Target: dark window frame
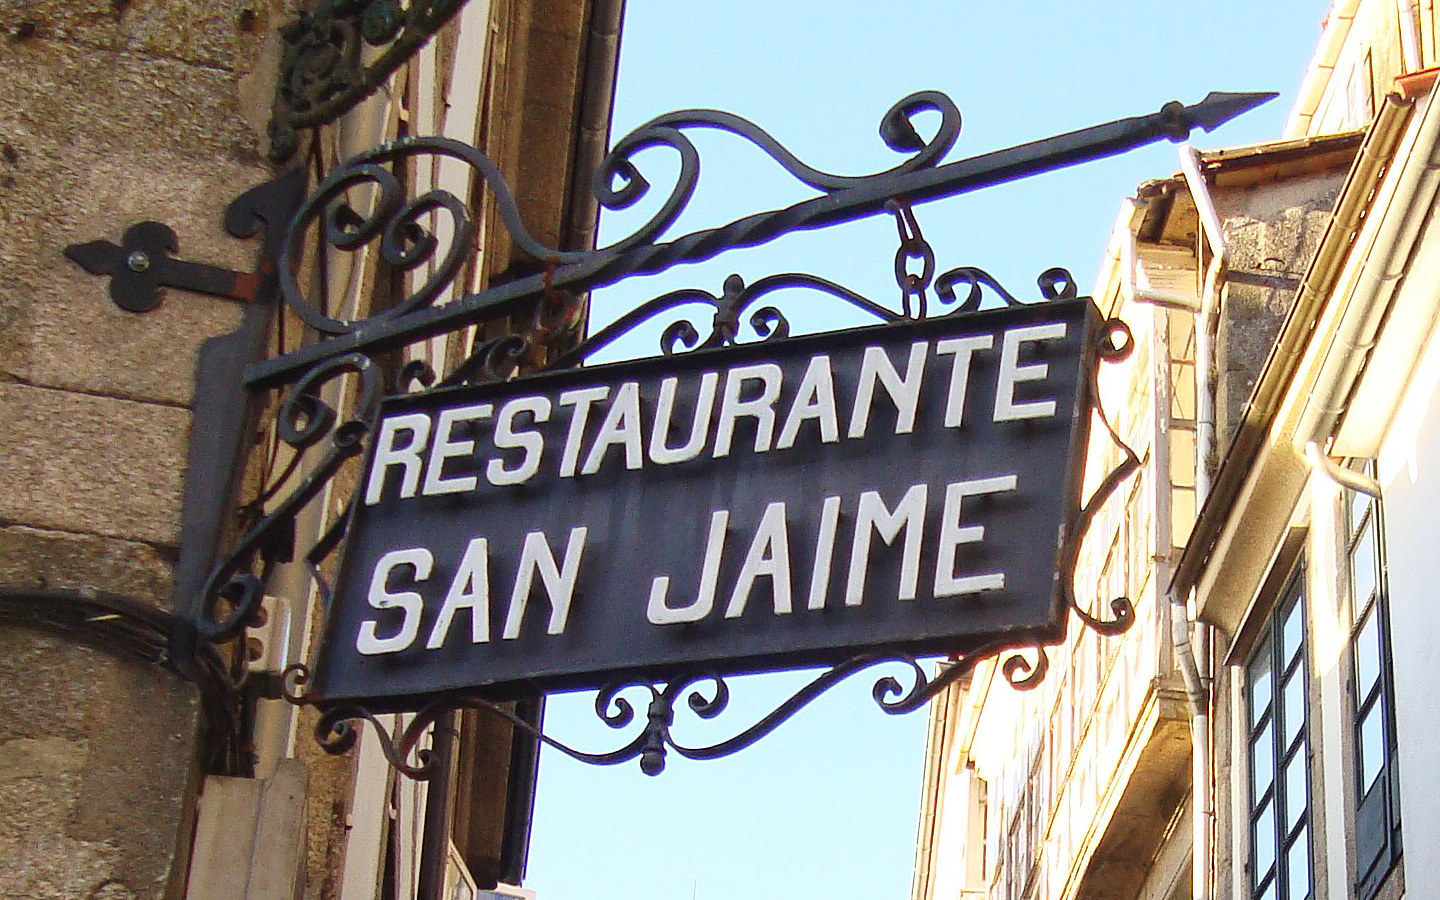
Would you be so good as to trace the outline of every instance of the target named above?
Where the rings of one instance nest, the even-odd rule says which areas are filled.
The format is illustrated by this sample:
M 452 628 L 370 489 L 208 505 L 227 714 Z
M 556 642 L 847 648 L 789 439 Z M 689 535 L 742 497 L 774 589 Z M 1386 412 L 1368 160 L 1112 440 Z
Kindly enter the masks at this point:
M 1390 643 L 1389 598 L 1384 533 L 1384 516 L 1382 499 L 1348 491 L 1345 505 L 1347 586 L 1350 606 L 1350 626 L 1347 642 L 1348 655 L 1347 690 L 1352 788 L 1351 793 L 1355 855 L 1352 879 L 1358 900 L 1373 900 L 1402 856 L 1398 774 L 1398 748 L 1394 720 L 1393 658 Z M 1380 715 L 1382 757 L 1372 778 L 1365 778 L 1367 766 L 1365 732 L 1371 715 Z M 1361 661 L 1366 639 L 1375 641 L 1374 660 L 1379 669 L 1370 685 L 1362 685 Z M 1371 553 L 1367 568 L 1374 576 L 1365 596 L 1359 596 L 1356 581 L 1358 553 Z M 1356 506 L 1362 502 L 1365 508 L 1357 515 Z
M 1311 900 L 1314 896 L 1314 864 L 1310 760 L 1310 685 L 1306 614 L 1305 568 L 1303 557 L 1296 561 L 1245 665 L 1244 698 L 1246 763 L 1248 772 L 1247 821 L 1249 896 L 1254 900 Z M 1285 710 L 1288 688 L 1298 686 L 1300 721 L 1290 722 Z M 1304 894 L 1292 893 L 1293 864 L 1303 858 Z M 1257 760 L 1266 759 L 1267 785 L 1256 785 L 1257 765 Z M 1269 858 L 1263 868 L 1259 865 L 1262 840 L 1270 842 Z M 1301 783 L 1292 785 L 1286 776 L 1298 765 Z M 1300 859 L 1291 859 L 1297 849 L 1304 851 Z M 1296 802 L 1304 802 L 1298 812 L 1293 807 Z M 1287 631 L 1294 645 L 1287 646 Z

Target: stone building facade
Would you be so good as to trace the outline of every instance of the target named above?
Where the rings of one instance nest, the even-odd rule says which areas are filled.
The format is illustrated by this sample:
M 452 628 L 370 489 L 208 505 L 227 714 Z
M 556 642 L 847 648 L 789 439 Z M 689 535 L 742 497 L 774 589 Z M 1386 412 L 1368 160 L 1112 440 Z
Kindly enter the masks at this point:
M 1272 143 L 1202 154 L 1182 147 L 1181 174 L 1142 185 L 1123 208 L 1093 297 L 1136 335 L 1136 351 L 1101 393 L 1118 431 L 1145 463 L 1126 503 L 1113 502 L 1088 535 L 1076 587 L 1093 598 L 1130 597 L 1137 621 L 1124 636 L 1105 638 L 1081 631 L 1057 651 L 1050 681 L 1029 695 L 1011 692 L 998 672 L 983 669 L 934 710 L 915 890 L 917 900 L 1057 898 L 1333 900 L 1432 896 L 1440 885 L 1429 848 L 1435 841 L 1434 618 L 1428 597 L 1437 572 L 1427 542 L 1435 510 L 1436 284 L 1437 22 L 1434 5 L 1400 0 L 1336 0 L 1283 137 Z M 1097 479 L 1112 462 L 1092 451 Z
M 134 313 L 111 300 L 106 283 L 62 255 L 67 247 L 118 241 L 138 222 L 163 222 L 177 238 L 165 254 L 244 276 L 235 285 L 264 281 L 264 233 L 244 239 L 226 231 L 228 205 L 238 196 L 296 167 L 312 183 L 352 153 L 404 134 L 442 134 L 477 146 L 494 160 L 515 190 L 532 233 L 549 246 L 587 247 L 597 213 L 585 180 L 604 148 L 622 4 L 608 0 L 499 0 L 465 3 L 322 0 L 301 13 L 275 0 L 17 1 L 0 7 L 0 515 L 0 896 L 18 898 L 263 897 L 350 898 L 431 895 L 520 879 L 532 772 L 508 730 L 467 718 L 454 723 L 449 768 L 438 792 L 396 776 L 368 738 L 343 755 L 328 756 L 311 739 L 314 712 L 292 707 L 259 685 L 268 666 L 309 658 L 322 600 L 299 564 L 274 560 L 265 625 L 215 654 L 185 655 L 183 618 L 195 603 L 194 580 L 278 500 L 259 498 L 266 485 L 287 491 L 270 399 L 256 398 L 250 410 L 212 401 L 206 415 L 230 416 L 247 436 L 241 456 L 220 481 L 195 478 L 197 468 L 214 469 L 196 403 L 214 342 L 249 331 L 259 356 L 312 339 L 290 311 L 169 286 L 156 309 Z M 293 63 L 299 24 L 330 15 L 345 26 L 318 39 L 368 67 L 399 39 L 392 34 L 353 40 L 364 16 L 398 22 L 426 7 L 437 30 L 360 100 L 287 134 L 275 128 L 277 87 L 317 75 Z M 416 272 L 394 274 L 373 254 L 340 271 L 313 253 L 294 263 L 299 280 L 326 293 L 325 302 L 364 316 L 385 277 L 401 291 Z M 521 260 L 493 223 L 476 241 L 461 291 L 509 277 Z M 437 364 L 464 358 L 473 335 L 467 331 L 409 351 Z M 403 177 L 480 196 L 470 175 L 438 166 Z M 339 514 L 327 496 L 296 529 L 313 539 Z M 120 261 L 142 278 L 153 260 L 128 255 Z

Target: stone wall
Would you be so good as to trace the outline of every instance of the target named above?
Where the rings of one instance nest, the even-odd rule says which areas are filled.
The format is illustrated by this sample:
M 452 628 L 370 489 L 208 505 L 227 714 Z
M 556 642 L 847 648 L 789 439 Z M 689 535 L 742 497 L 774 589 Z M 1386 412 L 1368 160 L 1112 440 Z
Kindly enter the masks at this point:
M 0 338 L 0 586 L 101 589 L 167 608 L 178 529 L 196 350 L 202 340 L 235 329 L 239 311 L 226 301 L 171 291 L 159 310 L 138 316 L 110 302 L 105 283 L 60 256 L 67 244 L 120 237 L 127 226 L 146 219 L 164 221 L 180 235 L 180 257 L 242 270 L 254 268 L 256 246 L 226 237 L 221 226 L 224 206 L 237 192 L 271 178 L 259 139 L 274 75 L 262 67 L 285 4 L 275 0 L 14 0 L 0 5 Z M 197 704 L 194 688 L 163 668 L 128 661 L 111 650 L 29 627 L 0 625 L 0 872 L 0 896 L 7 898 L 113 898 L 178 896 L 183 882 L 195 773 Z
M 1217 337 L 1215 363 L 1217 368 L 1216 425 L 1220 458 L 1229 444 L 1250 399 L 1253 389 L 1320 241 L 1345 177 L 1343 170 L 1238 188 L 1219 188 L 1214 192 L 1230 253 L 1226 287 Z

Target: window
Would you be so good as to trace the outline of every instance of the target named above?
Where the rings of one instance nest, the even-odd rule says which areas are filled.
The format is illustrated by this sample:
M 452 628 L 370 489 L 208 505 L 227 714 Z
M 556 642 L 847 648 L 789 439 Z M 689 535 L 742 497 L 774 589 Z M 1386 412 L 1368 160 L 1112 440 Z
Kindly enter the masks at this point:
M 1374 115 L 1373 90 L 1373 66 L 1371 53 L 1367 50 L 1363 60 L 1355 65 L 1350 72 L 1346 82 L 1346 110 L 1343 125 L 1349 128 L 1359 128 L 1367 126 Z
M 1305 649 L 1305 614 L 1303 565 L 1297 565 L 1287 582 L 1270 622 L 1266 625 L 1246 669 L 1247 738 L 1251 787 L 1249 816 L 1251 895 L 1256 900 L 1308 900 L 1312 895 L 1312 867 L 1310 834 L 1307 712 L 1309 688 Z
M 1393 722 L 1393 695 L 1381 510 L 1379 501 L 1358 492 L 1349 493 L 1347 523 L 1351 621 L 1349 681 L 1355 788 L 1355 883 L 1359 900 L 1372 898 L 1399 855 L 1399 816 L 1395 734 Z

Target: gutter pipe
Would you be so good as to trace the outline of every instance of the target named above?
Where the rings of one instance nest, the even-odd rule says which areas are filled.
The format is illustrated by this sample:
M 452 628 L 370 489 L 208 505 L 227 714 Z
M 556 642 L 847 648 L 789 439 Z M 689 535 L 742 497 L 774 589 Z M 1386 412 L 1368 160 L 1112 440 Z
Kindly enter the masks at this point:
M 1384 210 L 1377 212 L 1381 228 L 1366 252 L 1346 309 L 1366 310 L 1366 315 L 1342 315 L 1328 358 L 1352 369 L 1362 365 L 1372 347 L 1386 304 L 1376 302 L 1381 291 L 1393 292 L 1404 271 L 1404 259 L 1397 266 L 1393 259 L 1398 248 L 1411 245 L 1428 214 L 1431 200 L 1440 188 L 1440 160 L 1435 159 L 1440 138 L 1440 110 L 1433 92 L 1427 103 L 1415 144 L 1424 154 L 1403 154 L 1407 162 Z M 1185 599 L 1170 589 L 1172 639 L 1191 709 L 1193 820 L 1192 897 L 1196 900 L 1211 900 L 1210 867 L 1213 845 L 1214 801 L 1210 776 L 1209 659 L 1210 627 L 1196 621 L 1192 643 Z M 1203 510 L 1212 484 L 1206 464 L 1215 450 L 1212 329 L 1219 303 L 1228 251 L 1209 189 L 1200 170 L 1198 154 L 1187 144 L 1180 149 L 1182 171 L 1199 213 L 1203 234 L 1215 254 L 1206 273 L 1196 337 L 1197 418 L 1196 453 L 1196 506 Z M 1318 378 L 1316 393 L 1301 412 L 1292 445 L 1306 456 L 1315 470 L 1347 488 L 1378 497 L 1380 488 L 1373 479 L 1338 465 L 1323 453 L 1313 437 L 1331 428 L 1342 412 L 1346 395 L 1341 393 L 1342 378 Z M 1407 202 L 1408 209 L 1396 216 L 1393 204 Z
M 1440 160 L 1436 159 L 1440 136 L 1440 109 L 1434 91 L 1425 102 L 1418 133 L 1410 152 L 1398 151 L 1396 157 L 1405 159 L 1394 190 L 1386 197 L 1384 209 L 1371 210 L 1370 217 L 1379 222 L 1374 239 L 1366 250 L 1343 313 L 1339 317 L 1335 337 L 1328 350 L 1326 367 L 1341 366 L 1340 373 L 1353 375 L 1368 357 L 1389 301 L 1405 272 L 1409 251 L 1431 211 L 1431 204 L 1440 188 Z M 1302 411 L 1292 436 L 1295 452 L 1304 454 L 1307 443 L 1325 438 L 1344 411 L 1348 395 L 1350 377 L 1318 377 L 1312 396 Z M 1400 248 L 1408 248 L 1404 256 L 1395 258 Z M 1352 309 L 1365 314 L 1350 314 Z
M 1313 468 L 1331 481 L 1345 488 L 1377 499 L 1381 498 L 1382 490 L 1377 480 L 1363 473 L 1339 465 L 1322 452 L 1317 442 L 1311 441 L 1306 444 L 1305 455 Z
M 1213 348 L 1212 330 L 1229 255 L 1221 222 L 1199 165 L 1199 155 L 1188 143 L 1180 146 L 1180 160 L 1186 184 L 1195 201 L 1202 225 L 1203 240 L 1211 246 L 1213 256 L 1206 272 L 1199 306 L 1184 296 L 1138 288 L 1136 284 L 1134 217 L 1141 207 L 1134 199 L 1126 199 L 1122 218 L 1128 218 L 1126 237 L 1120 242 L 1121 292 L 1125 299 L 1196 314 L 1196 367 L 1197 423 L 1195 461 L 1196 509 L 1202 508 L 1210 489 L 1208 462 L 1214 448 Z M 1192 753 L 1192 900 L 1210 900 L 1210 860 L 1212 855 L 1214 806 L 1211 778 L 1210 723 L 1209 627 L 1197 622 L 1192 625 L 1186 599 L 1169 587 L 1171 641 L 1186 693 L 1189 710 Z
M 1211 687 L 1209 626 L 1197 621 L 1191 622 L 1185 597 L 1170 591 L 1172 635 L 1191 713 L 1192 775 L 1192 900 L 1211 900 L 1211 871 L 1215 814 L 1212 777 L 1210 707 Z M 1213 254 L 1205 275 L 1196 327 L 1196 411 L 1195 508 L 1203 508 L 1211 488 L 1209 464 L 1215 450 L 1215 407 L 1214 338 L 1224 277 L 1229 261 L 1229 250 L 1209 186 L 1201 172 L 1198 152 L 1187 143 L 1178 148 L 1182 172 L 1197 209 L 1205 239 Z

